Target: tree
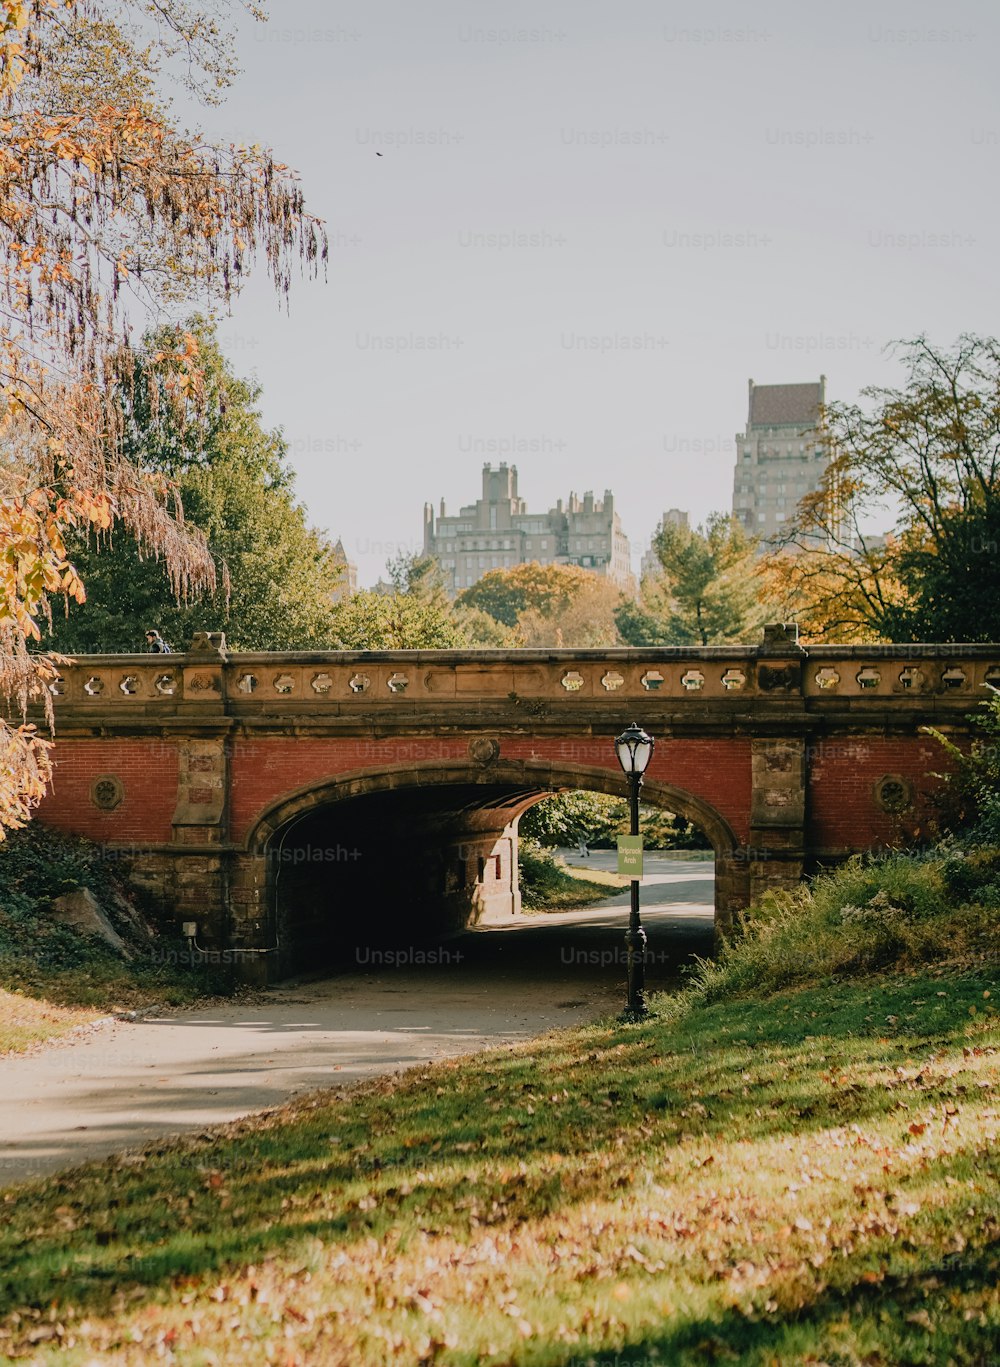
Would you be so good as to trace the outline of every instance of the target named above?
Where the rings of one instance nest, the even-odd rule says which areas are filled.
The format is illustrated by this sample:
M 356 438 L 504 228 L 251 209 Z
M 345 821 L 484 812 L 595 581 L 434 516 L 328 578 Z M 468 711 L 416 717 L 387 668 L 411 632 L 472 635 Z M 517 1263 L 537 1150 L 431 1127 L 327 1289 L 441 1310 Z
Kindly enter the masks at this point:
M 830 456 L 820 490 L 804 499 L 787 539 L 792 554 L 771 556 L 768 569 L 790 607 L 808 618 L 817 639 L 983 641 L 1000 636 L 1000 342 L 963 334 L 950 352 L 936 349 L 923 337 L 893 344 L 908 373 L 901 388 L 869 387 L 861 392 L 867 406 L 833 404 L 823 416 L 822 436 Z M 883 539 L 867 530 L 878 516 L 893 519 L 892 531 Z
M 435 557 L 421 553 L 402 552 L 388 561 L 386 567 L 393 592 L 398 595 L 408 595 L 443 612 L 447 611 L 451 606 L 438 561 Z
M 457 604 L 483 610 L 498 621 L 513 627 L 525 611 L 533 610 L 547 616 L 553 616 L 566 609 L 593 575 L 576 565 L 553 564 L 543 565 L 538 562 L 530 562 L 505 569 L 490 570 L 475 583 L 458 595 Z
M 51 625 L 51 646 L 61 652 L 141 650 L 144 629 L 157 626 L 174 645 L 186 643 L 195 631 L 225 629 L 232 649 L 326 649 L 332 636 L 333 593 L 339 573 L 328 542 L 308 526 L 303 508 L 295 502 L 286 444 L 280 433 L 264 430 L 258 405 L 260 386 L 236 376 L 217 345 L 213 325 L 196 316 L 182 328 L 165 327 L 148 336 L 122 401 L 128 454 L 138 469 L 161 473 L 177 484 L 188 523 L 200 530 L 214 559 L 226 570 L 217 592 L 179 602 L 162 561 L 145 556 L 135 537 L 116 521 L 102 546 L 91 541 L 69 551 L 87 586 L 87 601 L 67 615 L 56 614 Z M 171 350 L 182 331 L 196 342 L 203 394 L 196 410 L 180 414 L 162 399 L 163 375 L 147 364 L 147 355 Z
M 529 808 L 518 821 L 519 836 L 535 841 L 543 848 L 575 846 L 580 840 L 600 848 L 613 848 L 618 836 L 630 832 L 629 806 L 626 800 L 599 793 L 577 790 L 560 793 L 544 798 Z M 688 849 L 710 849 L 706 836 L 683 817 L 655 808 L 644 806 L 640 810 L 640 832 L 647 849 L 683 848 Z
M 362 591 L 336 607 L 334 618 L 334 638 L 338 647 L 348 649 L 415 649 L 479 647 L 507 648 L 518 643 L 515 633 L 478 608 L 452 603 L 444 586 L 438 562 L 434 557 L 403 552 L 387 563 L 390 592 Z
M 335 607 L 332 630 L 334 648 L 353 650 L 441 649 L 457 648 L 468 644 L 459 625 L 448 608 L 440 608 L 414 594 L 402 593 L 383 594 L 372 590 L 361 590 Z
M 492 570 L 458 596 L 456 603 L 460 611 L 476 610 L 515 630 L 513 643 L 525 646 L 598 646 L 619 644 L 619 638 L 615 620 L 615 611 L 621 599 L 621 590 L 604 576 L 571 564 L 546 564 L 530 562 L 505 569 Z
M 120 382 L 134 371 L 128 345 L 129 319 L 137 310 L 159 315 L 192 294 L 227 299 L 238 289 L 253 257 L 262 252 L 277 289 L 287 291 L 296 254 L 313 270 L 326 250 L 320 226 L 305 211 L 301 193 L 290 172 L 259 147 L 216 147 L 178 128 L 155 89 L 149 72 L 178 58 L 189 91 L 214 99 L 232 76 L 227 37 L 204 8 L 185 0 L 0 0 L 0 381 L 0 419 L 4 444 L 0 473 L 0 693 L 24 711 L 31 696 L 42 699 L 52 720 L 48 664 L 27 646 L 38 640 L 52 594 L 82 599 L 84 588 L 67 553 L 66 537 L 78 528 L 109 529 L 116 517 L 152 556 L 162 556 L 182 594 L 214 587 L 215 567 L 203 539 L 180 523 L 170 482 L 135 468 L 124 448 Z M 0 721 L 0 832 L 25 821 L 50 775 L 47 743 L 30 728 Z M 185 343 L 169 359 L 168 402 L 199 396 L 200 380 L 196 357 Z M 153 36 L 140 40 L 141 21 L 152 18 Z
M 756 542 L 745 533 L 738 521 L 722 513 L 711 514 L 706 526 L 693 529 L 685 525 L 666 524 L 658 532 L 654 545 L 663 572 L 644 584 L 644 603 L 638 608 L 626 603 L 618 613 L 618 627 L 628 644 L 706 645 L 740 641 L 755 635 L 767 614 L 761 605 L 755 562 Z
M 619 587 L 604 576 L 584 570 L 584 575 L 567 603 L 556 598 L 545 611 L 536 607 L 527 609 L 519 615 L 517 628 L 524 647 L 562 647 L 595 648 L 621 645 L 615 614 L 623 598 Z

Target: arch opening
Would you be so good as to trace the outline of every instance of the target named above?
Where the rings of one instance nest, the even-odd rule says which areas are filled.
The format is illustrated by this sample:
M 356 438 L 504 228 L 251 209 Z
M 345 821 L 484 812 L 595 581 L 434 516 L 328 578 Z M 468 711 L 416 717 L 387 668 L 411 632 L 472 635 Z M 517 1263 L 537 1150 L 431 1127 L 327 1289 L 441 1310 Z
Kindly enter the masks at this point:
M 405 771 L 368 771 L 288 794 L 263 815 L 248 836 L 247 851 L 265 859 L 265 917 L 277 948 L 271 974 L 276 977 L 381 964 L 390 951 L 423 962 L 429 950 L 470 927 L 500 927 L 520 912 L 517 827 L 520 816 L 547 796 L 574 789 L 622 798 L 622 776 L 614 771 L 527 761 L 487 766 L 418 764 Z M 679 814 L 703 832 L 714 852 L 716 875 L 715 923 L 727 918 L 741 894 L 732 877 L 740 873 L 737 840 L 721 815 L 693 795 L 652 781 L 643 788 L 643 805 Z

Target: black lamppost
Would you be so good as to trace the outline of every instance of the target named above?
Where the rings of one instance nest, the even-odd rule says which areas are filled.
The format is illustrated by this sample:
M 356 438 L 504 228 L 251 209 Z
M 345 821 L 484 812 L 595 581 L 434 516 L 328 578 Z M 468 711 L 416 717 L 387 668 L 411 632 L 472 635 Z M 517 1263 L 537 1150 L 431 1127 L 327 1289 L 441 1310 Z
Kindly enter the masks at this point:
M 625 937 L 627 956 L 627 1003 L 625 1017 L 637 1021 L 647 1013 L 644 995 L 644 958 L 647 938 L 641 924 L 639 901 L 639 879 L 631 879 L 631 906 L 629 924 Z M 643 780 L 643 775 L 651 760 L 654 747 L 654 740 L 634 722 L 614 742 L 615 751 L 620 764 L 628 779 L 630 812 L 630 835 L 639 835 L 639 793 Z

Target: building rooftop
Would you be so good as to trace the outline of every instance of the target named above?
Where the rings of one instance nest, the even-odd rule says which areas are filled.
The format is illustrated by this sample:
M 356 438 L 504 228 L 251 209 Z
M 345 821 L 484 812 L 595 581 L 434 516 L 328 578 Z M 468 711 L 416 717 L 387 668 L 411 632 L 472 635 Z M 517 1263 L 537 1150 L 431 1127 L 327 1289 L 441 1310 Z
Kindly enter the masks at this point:
M 824 381 L 822 377 L 819 382 L 775 385 L 756 385 L 750 381 L 750 398 L 749 421 L 752 426 L 774 426 L 786 424 L 798 424 L 804 427 L 814 425 L 817 419 L 819 407 L 824 401 Z

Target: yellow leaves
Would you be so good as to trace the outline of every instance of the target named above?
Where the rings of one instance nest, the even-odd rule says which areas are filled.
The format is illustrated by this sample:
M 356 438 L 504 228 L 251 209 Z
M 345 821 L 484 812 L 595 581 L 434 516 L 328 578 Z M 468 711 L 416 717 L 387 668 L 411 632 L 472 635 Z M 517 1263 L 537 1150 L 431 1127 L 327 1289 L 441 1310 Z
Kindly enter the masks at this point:
M 192 294 L 228 297 L 243 280 L 243 254 L 259 245 L 278 289 L 286 291 L 291 260 L 298 251 L 313 272 L 321 259 L 322 229 L 301 211 L 301 194 L 286 168 L 275 167 L 263 149 L 241 154 L 193 141 L 183 130 L 159 115 L 143 58 L 104 5 L 82 6 L 71 0 L 0 0 L 0 276 L 5 284 L 6 312 L 0 324 L 0 417 L 5 449 L 28 476 L 0 508 L 0 628 L 14 654 L 40 639 L 38 624 L 50 593 L 84 601 L 84 586 L 66 554 L 67 528 L 84 526 L 107 533 L 117 514 L 146 550 L 164 558 L 178 591 L 212 586 L 215 570 L 203 539 L 184 530 L 178 504 L 173 515 L 122 456 L 123 405 L 120 387 L 124 368 L 134 373 L 134 358 L 122 356 L 121 338 L 136 320 L 127 314 L 120 282 L 141 274 L 153 307 L 174 306 Z M 197 337 L 183 332 L 173 353 L 155 358 L 173 368 L 176 407 L 197 413 L 204 389 Z M 27 811 L 16 767 L 0 770 L 0 827 Z M 77 21 L 101 28 L 98 82 L 86 62 L 74 63 Z M 0 642 L 0 685 L 11 682 L 4 642 Z M 58 98 L 44 85 L 47 64 L 58 86 Z M 18 688 L 31 676 L 25 665 Z

